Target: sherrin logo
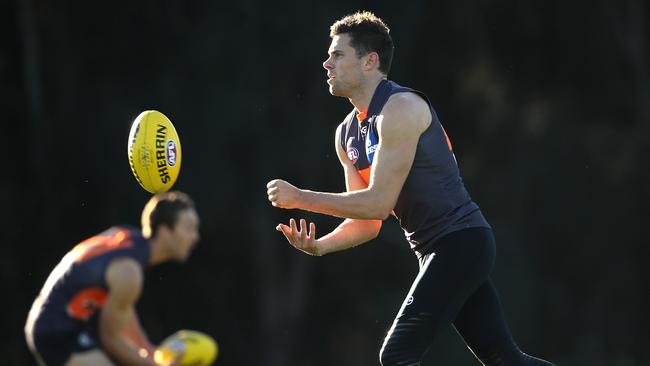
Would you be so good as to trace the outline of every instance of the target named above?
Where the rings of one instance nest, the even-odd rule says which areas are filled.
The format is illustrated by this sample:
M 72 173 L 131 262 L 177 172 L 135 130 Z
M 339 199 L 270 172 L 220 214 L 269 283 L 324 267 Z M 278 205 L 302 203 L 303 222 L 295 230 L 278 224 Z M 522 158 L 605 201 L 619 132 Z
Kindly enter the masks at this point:
M 172 140 L 168 140 L 166 144 L 166 155 L 167 161 L 169 166 L 172 167 L 176 165 L 177 150 L 176 143 Z
M 347 154 L 349 158 L 352 162 L 354 164 L 358 160 L 359 154 L 358 150 L 357 149 L 353 147 L 349 147 L 347 151 Z

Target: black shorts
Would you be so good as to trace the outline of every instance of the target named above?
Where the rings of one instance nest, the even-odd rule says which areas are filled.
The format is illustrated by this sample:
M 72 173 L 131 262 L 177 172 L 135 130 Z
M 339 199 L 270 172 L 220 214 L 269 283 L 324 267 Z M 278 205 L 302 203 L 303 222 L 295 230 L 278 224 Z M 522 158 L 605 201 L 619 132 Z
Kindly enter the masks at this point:
M 40 366 L 64 366 L 71 356 L 73 354 L 100 348 L 98 335 L 94 327 L 89 325 L 77 331 L 65 332 L 58 332 L 48 331 L 35 326 L 31 329 L 26 329 L 26 333 L 27 343 L 32 353 L 37 360 Z

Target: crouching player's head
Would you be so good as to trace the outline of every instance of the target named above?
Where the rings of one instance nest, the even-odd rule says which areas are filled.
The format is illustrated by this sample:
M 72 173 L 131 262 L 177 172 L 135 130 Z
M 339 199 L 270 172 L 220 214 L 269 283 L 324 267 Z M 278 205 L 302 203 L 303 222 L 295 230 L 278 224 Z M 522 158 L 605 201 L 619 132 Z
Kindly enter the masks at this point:
M 199 218 L 192 200 L 187 194 L 177 191 L 171 191 L 154 195 L 144 207 L 141 218 L 142 232 L 144 237 L 148 239 L 156 246 L 163 260 L 174 260 L 182 262 L 188 258 L 194 246 L 199 239 Z

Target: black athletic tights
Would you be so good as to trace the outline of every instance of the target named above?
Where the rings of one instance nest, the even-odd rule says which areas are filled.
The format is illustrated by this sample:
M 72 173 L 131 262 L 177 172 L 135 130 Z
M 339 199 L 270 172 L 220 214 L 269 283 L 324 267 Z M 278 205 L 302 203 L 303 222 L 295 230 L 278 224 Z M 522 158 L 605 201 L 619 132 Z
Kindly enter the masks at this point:
M 486 366 L 511 366 L 526 365 L 553 366 L 549 362 L 524 354 L 516 345 L 505 322 L 498 296 L 489 277 L 495 258 L 495 243 L 491 228 L 468 228 L 447 235 L 438 241 L 435 252 L 421 258 L 421 268 L 393 324 L 386 337 L 380 353 L 380 361 L 383 366 L 398 365 L 402 366 L 419 365 L 425 352 L 444 328 L 452 324 L 478 359 Z

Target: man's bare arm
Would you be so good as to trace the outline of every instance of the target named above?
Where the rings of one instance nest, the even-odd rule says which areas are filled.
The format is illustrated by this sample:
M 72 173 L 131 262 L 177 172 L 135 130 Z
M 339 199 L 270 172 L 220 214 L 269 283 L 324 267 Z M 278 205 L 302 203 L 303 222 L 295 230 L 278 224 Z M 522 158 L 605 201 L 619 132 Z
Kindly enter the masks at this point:
M 330 193 L 301 190 L 282 180 L 272 180 L 268 186 L 269 199 L 274 206 L 284 208 L 296 208 L 344 218 L 357 219 L 385 219 L 392 211 L 413 162 L 420 134 L 431 124 L 431 114 L 428 104 L 417 95 L 410 93 L 400 93 L 392 96 L 385 106 L 377 122 L 379 137 L 379 145 L 373 162 L 369 185 L 364 189 L 342 193 Z
M 286 236 L 288 241 L 296 248 L 309 254 L 316 255 L 323 255 L 329 253 L 347 249 L 361 244 L 373 239 L 378 235 L 382 225 L 382 220 L 345 219 L 335 230 L 316 240 L 316 228 L 314 223 L 309 223 L 309 231 L 307 231 L 307 223 L 302 219 L 298 225 L 295 220 L 291 219 L 289 225 L 280 224 L 277 228 Z M 335 148 L 344 171 L 347 192 L 365 189 L 367 185 L 356 170 L 341 146 L 340 141 L 341 126 L 338 127 L 335 137 Z
M 128 258 L 114 260 L 107 268 L 106 279 L 109 289 L 109 294 L 100 315 L 99 334 L 104 349 L 113 357 L 128 366 L 151 366 L 155 364 L 145 355 L 143 356 L 126 341 L 123 334 L 131 319 L 135 304 L 140 296 L 143 280 L 142 270 L 135 260 Z

